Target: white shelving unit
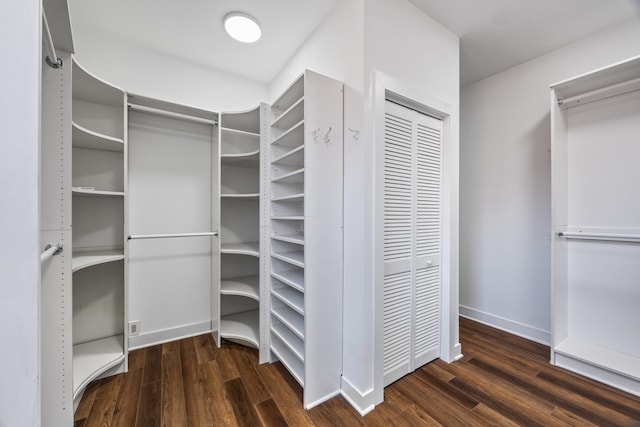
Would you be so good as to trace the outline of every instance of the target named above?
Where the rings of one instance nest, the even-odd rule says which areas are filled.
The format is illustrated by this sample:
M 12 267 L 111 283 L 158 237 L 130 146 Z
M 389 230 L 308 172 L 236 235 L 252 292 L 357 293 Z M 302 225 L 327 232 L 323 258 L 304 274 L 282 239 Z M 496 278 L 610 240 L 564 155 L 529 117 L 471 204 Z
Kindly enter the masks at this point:
M 86 386 L 93 380 L 103 375 L 126 371 L 127 340 L 126 335 L 126 312 L 124 228 L 126 156 L 126 115 L 124 91 L 101 80 L 82 68 L 74 59 L 72 67 L 72 189 L 72 216 L 73 328 L 73 399 L 79 400 Z
M 637 137 L 640 130 L 640 56 L 551 86 L 552 164 L 552 328 L 551 361 L 550 362 L 640 396 L 640 337 L 638 333 L 640 290 L 640 203 L 637 196 L 637 184 L 640 180 L 637 160 L 640 155 L 640 144 Z
M 342 83 L 306 70 L 270 108 L 270 151 L 269 155 L 270 203 L 270 307 L 269 326 L 271 354 L 283 363 L 304 389 L 304 406 L 309 409 L 340 392 L 342 356 L 342 215 L 343 87 Z
M 248 111 L 220 114 L 219 139 L 220 143 L 219 212 L 220 236 L 219 260 L 220 272 L 218 285 L 213 289 L 214 309 L 213 333 L 218 345 L 226 340 L 261 349 L 261 361 L 266 360 L 265 341 L 260 338 L 265 334 L 259 313 L 264 312 L 263 283 L 265 256 L 261 253 L 266 249 L 261 241 L 264 212 L 262 198 L 264 187 L 262 181 L 264 174 L 261 158 L 264 154 L 261 148 L 265 136 L 261 127 L 267 106 L 262 105 Z

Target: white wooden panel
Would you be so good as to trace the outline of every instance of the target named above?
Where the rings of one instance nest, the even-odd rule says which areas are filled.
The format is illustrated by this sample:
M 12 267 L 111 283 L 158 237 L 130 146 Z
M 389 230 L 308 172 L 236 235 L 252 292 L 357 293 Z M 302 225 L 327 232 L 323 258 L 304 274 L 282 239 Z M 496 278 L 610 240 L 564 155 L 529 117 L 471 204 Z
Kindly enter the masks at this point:
M 122 100 L 120 105 L 109 106 L 74 98 L 73 103 L 73 121 L 82 127 L 94 132 L 116 138 L 122 139 L 124 136 L 124 124 L 122 111 L 124 99 L 124 94 L 120 95 Z
M 74 147 L 73 152 L 72 168 L 73 172 L 72 177 L 72 187 L 93 187 L 97 190 L 124 192 L 124 160 L 122 152 L 86 149 Z
M 103 196 L 73 196 L 73 234 L 73 248 L 105 248 L 122 247 L 124 240 L 124 227 L 123 223 L 124 213 L 124 196 L 107 197 Z
M 415 302 L 414 325 L 413 335 L 414 337 L 414 358 L 418 359 L 427 354 L 431 354 L 435 353 L 434 357 L 439 356 L 440 316 L 440 269 L 437 267 L 422 269 L 416 271 L 415 290 Z
M 568 190 L 569 225 L 587 227 L 640 227 L 640 197 L 638 197 L 638 182 L 640 182 L 640 169 L 637 164 L 640 154 L 640 142 L 638 138 L 640 131 L 640 91 L 603 100 L 567 110 Z
M 220 205 L 220 244 L 251 242 L 259 242 L 259 200 L 242 200 L 222 199 Z
M 640 358 L 640 335 L 638 328 L 640 319 L 640 245 L 587 241 L 571 241 L 567 243 L 568 299 L 568 336 L 596 345 Z
M 385 378 L 385 386 L 399 378 L 410 371 L 411 323 L 411 301 L 412 295 L 411 272 L 406 272 L 384 276 L 384 291 L 383 356 L 383 371 Z M 399 371 L 400 376 L 393 375 Z
M 305 229 L 304 237 L 305 241 L 304 249 L 305 251 L 305 263 L 307 266 L 316 264 L 335 263 L 339 263 L 342 259 L 342 217 L 306 217 L 304 225 Z

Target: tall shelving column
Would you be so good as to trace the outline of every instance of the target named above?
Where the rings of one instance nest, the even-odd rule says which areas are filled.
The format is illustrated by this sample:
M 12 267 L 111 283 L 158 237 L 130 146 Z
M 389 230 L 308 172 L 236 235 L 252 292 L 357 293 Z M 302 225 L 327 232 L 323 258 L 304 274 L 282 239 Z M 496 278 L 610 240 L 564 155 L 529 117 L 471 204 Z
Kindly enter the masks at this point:
M 256 348 L 260 348 L 261 338 L 260 308 L 261 304 L 261 275 L 262 265 L 265 261 L 260 251 L 265 247 L 260 244 L 262 220 L 261 195 L 262 191 L 261 178 L 261 113 L 267 107 L 259 106 L 249 111 L 220 114 L 220 186 L 219 190 L 220 250 L 220 276 L 218 289 L 214 289 L 214 313 L 218 313 L 219 321 L 217 329 L 215 324 L 218 319 L 214 319 L 214 335 L 219 346 L 224 339 Z
M 339 82 L 306 70 L 271 107 L 270 154 L 271 239 L 270 256 L 271 273 L 270 282 L 270 348 L 273 355 L 283 363 L 304 389 L 304 407 L 310 408 L 339 393 L 342 361 L 342 247 L 343 85 Z
M 76 401 L 90 382 L 100 376 L 125 371 L 127 350 L 126 327 L 126 312 L 124 227 L 126 167 L 126 100 L 124 91 L 97 78 L 80 66 L 74 58 L 72 72 L 72 259 L 73 285 L 73 396 Z

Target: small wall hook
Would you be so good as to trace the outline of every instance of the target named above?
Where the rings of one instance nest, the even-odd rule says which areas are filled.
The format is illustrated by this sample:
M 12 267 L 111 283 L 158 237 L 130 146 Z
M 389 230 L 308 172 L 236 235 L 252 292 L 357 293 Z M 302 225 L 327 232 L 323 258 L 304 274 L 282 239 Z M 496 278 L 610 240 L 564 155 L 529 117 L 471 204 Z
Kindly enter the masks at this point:
M 329 137 L 331 130 L 332 132 L 332 128 L 331 126 L 324 137 L 324 141 L 326 145 L 327 144 L 330 142 L 330 137 Z

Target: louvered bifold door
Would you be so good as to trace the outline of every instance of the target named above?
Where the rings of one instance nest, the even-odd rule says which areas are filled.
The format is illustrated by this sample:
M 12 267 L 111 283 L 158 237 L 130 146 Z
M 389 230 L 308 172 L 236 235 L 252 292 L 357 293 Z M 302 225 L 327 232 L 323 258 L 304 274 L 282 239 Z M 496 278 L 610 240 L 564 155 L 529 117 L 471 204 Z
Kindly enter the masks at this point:
M 439 328 L 440 280 L 439 268 L 440 250 L 440 154 L 442 122 L 391 102 L 387 102 L 385 113 L 384 184 L 384 235 L 383 370 L 385 386 L 439 356 Z

